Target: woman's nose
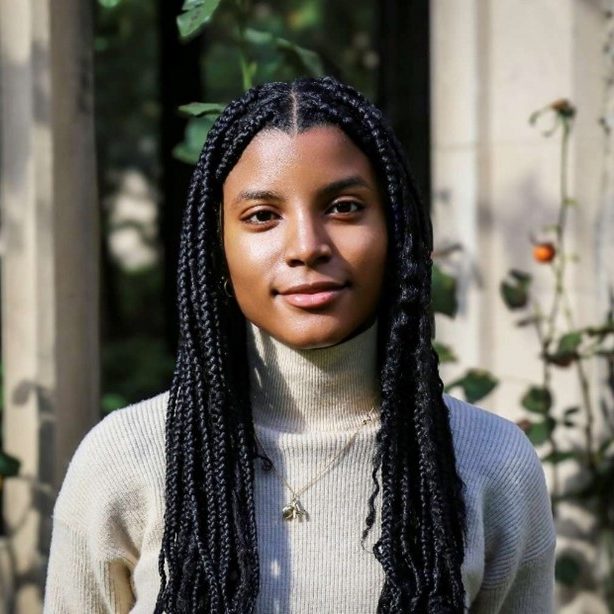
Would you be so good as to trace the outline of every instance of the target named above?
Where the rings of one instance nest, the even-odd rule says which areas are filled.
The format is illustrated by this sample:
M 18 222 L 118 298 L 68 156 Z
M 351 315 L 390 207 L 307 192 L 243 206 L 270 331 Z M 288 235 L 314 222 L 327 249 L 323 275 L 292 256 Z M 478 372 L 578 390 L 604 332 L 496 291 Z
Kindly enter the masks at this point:
M 312 267 L 317 264 L 328 261 L 333 253 L 330 239 L 322 223 L 312 215 L 298 217 L 287 224 L 285 257 L 288 266 L 298 266 L 302 265 Z

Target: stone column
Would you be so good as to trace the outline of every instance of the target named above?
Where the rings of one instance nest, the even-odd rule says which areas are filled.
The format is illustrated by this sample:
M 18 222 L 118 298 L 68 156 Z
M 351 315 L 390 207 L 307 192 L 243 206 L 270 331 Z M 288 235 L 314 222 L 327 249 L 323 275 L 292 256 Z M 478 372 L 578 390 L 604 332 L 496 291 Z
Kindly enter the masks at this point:
M 2 603 L 6 611 L 31 614 L 40 611 L 50 532 L 51 510 L 69 460 L 84 432 L 93 425 L 99 414 L 98 264 L 99 238 L 93 118 L 91 3 L 80 0 L 0 0 L 0 199 L 2 212 L 2 359 L 4 375 L 4 448 L 22 461 L 20 476 L 6 480 L 3 510 L 8 536 L 0 539 Z

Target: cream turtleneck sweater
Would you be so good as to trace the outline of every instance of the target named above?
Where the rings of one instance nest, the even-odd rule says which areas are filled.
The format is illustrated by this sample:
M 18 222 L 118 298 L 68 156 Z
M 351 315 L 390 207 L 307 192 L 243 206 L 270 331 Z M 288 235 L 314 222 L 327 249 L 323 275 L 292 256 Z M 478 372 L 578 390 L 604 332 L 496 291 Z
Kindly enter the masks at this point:
M 278 472 L 297 490 L 310 482 L 359 430 L 353 443 L 321 477 L 299 497 L 310 519 L 283 521 L 280 510 L 292 497 L 275 471 L 266 471 L 256 462 L 255 487 L 261 582 L 257 608 L 258 614 L 367 614 L 375 610 L 385 575 L 370 551 L 380 532 L 376 522 L 362 550 L 360 540 L 372 487 L 371 466 L 378 421 L 361 425 L 379 391 L 375 365 L 377 324 L 336 347 L 299 351 L 289 348 L 248 322 L 247 341 L 252 407 L 257 436 Z M 168 392 L 112 413 L 89 432 L 75 453 L 56 503 L 45 598 L 45 613 L 152 613 L 159 588 L 157 564 L 163 528 L 164 498 L 164 421 Z M 549 614 L 552 610 L 554 531 L 542 469 L 530 443 L 513 423 L 446 394 L 459 470 L 466 486 L 465 498 L 468 512 L 467 543 L 463 572 L 469 610 L 472 614 Z

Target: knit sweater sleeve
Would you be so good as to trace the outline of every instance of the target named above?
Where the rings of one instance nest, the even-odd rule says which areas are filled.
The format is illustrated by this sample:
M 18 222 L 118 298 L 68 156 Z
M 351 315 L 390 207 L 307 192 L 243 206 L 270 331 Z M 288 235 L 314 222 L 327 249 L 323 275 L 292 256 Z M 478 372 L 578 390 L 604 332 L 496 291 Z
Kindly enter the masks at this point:
M 139 459 L 132 449 L 134 436 L 129 433 L 124 415 L 111 414 L 92 429 L 81 442 L 70 463 L 54 508 L 52 534 L 45 591 L 44 610 L 46 614 L 73 614 L 88 612 L 121 614 L 129 612 L 135 601 L 131 578 L 132 571 L 139 557 L 140 538 L 139 511 L 145 507 L 137 468 Z
M 451 422 L 454 431 L 457 460 L 465 486 L 471 519 L 468 537 L 471 546 L 466 554 L 472 561 L 466 561 L 473 569 L 482 568 L 481 581 L 468 608 L 471 614 L 549 614 L 553 612 L 555 534 L 550 501 L 543 470 L 534 448 L 524 433 L 512 422 L 448 395 L 446 399 L 451 410 Z
M 61 519 L 56 517 L 54 521 L 50 556 L 47 574 L 44 608 L 44 614 L 74 614 L 86 612 L 107 613 L 120 613 L 129 612 L 134 600 L 130 582 L 131 562 L 123 558 L 121 554 L 96 553 L 87 534 L 74 530 Z
M 553 610 L 555 535 L 549 498 L 541 465 L 535 451 L 524 435 L 518 430 L 513 454 L 503 466 L 485 495 L 485 570 L 481 588 L 470 610 L 471 614 L 552 614 Z
M 471 614 L 490 614 L 494 613 L 509 614 L 524 614 L 529 612 L 533 614 L 550 614 L 554 613 L 552 580 L 554 557 L 554 548 L 552 548 L 534 560 L 525 562 L 517 568 L 511 581 L 500 586 L 482 589 L 470 610 Z

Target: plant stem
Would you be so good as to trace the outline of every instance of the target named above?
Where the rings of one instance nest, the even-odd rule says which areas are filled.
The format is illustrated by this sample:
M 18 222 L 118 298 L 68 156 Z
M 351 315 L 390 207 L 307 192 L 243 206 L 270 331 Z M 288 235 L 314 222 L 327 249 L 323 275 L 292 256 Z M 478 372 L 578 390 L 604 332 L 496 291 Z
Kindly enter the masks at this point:
M 543 315 L 540 304 L 536 299 L 532 299 L 533 314 L 534 320 L 535 330 L 540 343 L 543 347 L 544 337 L 542 325 Z
M 551 483 L 551 504 L 553 516 L 556 520 L 558 512 L 558 503 L 557 498 L 560 488 L 559 471 L 557 462 L 552 464 Z M 544 369 L 543 372 L 543 386 L 546 390 L 550 388 L 551 373 L 550 366 L 547 360 L 542 360 Z M 554 436 L 554 429 L 552 429 L 549 434 L 547 440 L 550 445 L 551 454 L 556 455 L 558 452 L 558 445 Z M 551 418 L 551 411 L 547 410 L 545 417 L 546 420 Z M 545 347 L 542 343 L 542 353 Z
M 564 243 L 567 211 L 571 201 L 568 194 L 567 177 L 569 158 L 569 145 L 572 119 L 562 118 L 563 134 L 561 149 L 561 182 L 560 186 L 561 196 L 561 206 L 559 212 L 559 220 L 556 228 L 559 253 L 559 264 L 556 271 L 556 281 L 557 289 L 560 289 L 559 299 L 563 304 L 563 309 L 570 329 L 574 329 L 574 319 L 568 295 L 564 291 L 563 285 L 566 259 L 563 247 Z M 575 363 L 580 385 L 586 420 L 584 431 L 586 446 L 586 460 L 588 469 L 594 474 L 596 467 L 596 460 L 594 454 L 594 415 L 590 393 L 590 388 L 587 376 L 581 359 L 577 359 Z
M 588 379 L 584 369 L 583 360 L 579 358 L 575 362 L 578 375 L 580 382 L 582 397 L 586 415 L 586 422 L 584 430 L 586 445 L 586 460 L 588 468 L 595 477 L 597 467 L 597 461 L 595 457 L 593 428 L 594 430 L 594 415 L 590 393 L 590 389 Z
M 247 42 L 245 34 L 249 12 L 249 0 L 237 0 L 237 26 L 239 37 L 238 49 L 239 53 L 239 61 L 242 78 L 242 87 L 245 92 L 253 86 L 253 80 L 250 68 L 247 50 Z
M 240 54 L 239 59 L 240 63 L 242 78 L 242 86 L 245 92 L 246 91 L 251 88 L 253 83 L 248 61 L 246 55 L 241 48 L 239 52 Z
M 559 218 L 555 227 L 557 256 L 553 262 L 552 267 L 555 278 L 555 292 L 550 313 L 548 319 L 548 333 L 546 337 L 546 349 L 548 352 L 550 344 L 554 338 L 556 321 L 561 300 L 564 293 L 564 277 L 566 260 L 564 256 L 564 248 L 565 228 L 567 217 L 567 209 L 570 205 L 570 200 L 568 195 L 567 182 L 568 155 L 570 135 L 570 119 L 562 118 L 563 135 L 562 139 L 561 148 L 560 192 L 561 204 L 559 211 Z
M 550 346 L 554 339 L 558 314 L 561 303 L 566 299 L 564 284 L 566 259 L 564 255 L 564 245 L 565 229 L 567 218 L 567 208 L 570 203 L 567 185 L 567 178 L 568 156 L 571 120 L 564 117 L 560 119 L 563 129 L 563 134 L 561 146 L 560 187 L 560 199 L 559 218 L 555 227 L 557 256 L 552 264 L 552 269 L 555 279 L 555 286 L 551 309 L 546 321 L 547 332 L 544 336 L 542 329 L 538 328 L 538 336 L 542 350 L 543 362 L 543 385 L 545 389 L 550 389 L 551 379 L 551 365 L 546 357 L 550 352 Z M 552 506 L 553 516 L 557 516 L 557 495 L 559 491 L 559 478 L 557 465 L 554 463 L 552 470 Z M 558 450 L 553 428 L 548 437 L 552 453 L 556 454 Z M 568 322 L 573 322 L 573 316 L 569 305 L 565 304 L 565 312 Z M 546 419 L 551 418 L 550 411 L 546 414 Z M 589 430 L 592 436 L 592 421 Z
M 563 296 L 563 312 L 568 324 L 569 329 L 573 330 L 575 329 L 574 318 L 572 308 L 569 300 L 569 296 L 565 293 Z

